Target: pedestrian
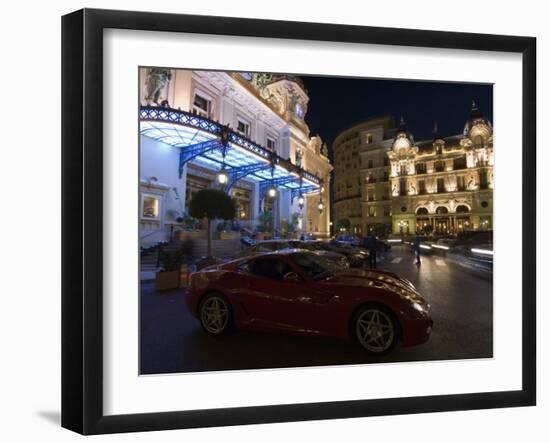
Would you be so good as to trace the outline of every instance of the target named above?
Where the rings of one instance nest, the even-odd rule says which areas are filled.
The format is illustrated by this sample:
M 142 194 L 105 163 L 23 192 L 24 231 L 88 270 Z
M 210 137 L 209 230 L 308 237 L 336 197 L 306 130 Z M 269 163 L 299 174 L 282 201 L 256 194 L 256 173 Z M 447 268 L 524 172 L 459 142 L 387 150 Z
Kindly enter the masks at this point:
M 368 238 L 367 245 L 369 252 L 369 265 L 370 269 L 376 269 L 376 265 L 377 259 L 376 255 L 377 253 L 377 240 L 375 236 L 371 234 Z
M 413 242 L 413 251 L 415 255 L 416 260 L 416 264 L 419 265 L 421 264 L 420 253 L 420 237 L 417 235 L 416 235 Z

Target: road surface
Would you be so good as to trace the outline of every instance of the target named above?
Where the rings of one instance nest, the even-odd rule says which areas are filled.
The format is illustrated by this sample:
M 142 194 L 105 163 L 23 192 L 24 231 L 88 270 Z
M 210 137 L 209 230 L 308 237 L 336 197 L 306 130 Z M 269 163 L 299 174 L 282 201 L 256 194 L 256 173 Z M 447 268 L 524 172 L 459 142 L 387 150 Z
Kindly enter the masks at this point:
M 366 355 L 355 343 L 335 340 L 243 331 L 237 331 L 223 338 L 210 337 L 202 331 L 198 321 L 190 315 L 185 304 L 185 290 L 181 289 L 157 294 L 153 282 L 142 282 L 140 313 L 140 358 L 142 374 L 314 366 L 412 361 L 482 358 L 492 358 L 493 330 L 492 274 L 479 273 L 448 260 L 443 256 L 423 256 L 421 266 L 414 265 L 414 256 L 403 246 L 397 245 L 386 254 L 379 254 L 379 268 L 392 271 L 411 280 L 431 305 L 434 324 L 433 332 L 428 342 L 419 346 L 407 348 L 397 348 L 388 355 L 377 357 Z

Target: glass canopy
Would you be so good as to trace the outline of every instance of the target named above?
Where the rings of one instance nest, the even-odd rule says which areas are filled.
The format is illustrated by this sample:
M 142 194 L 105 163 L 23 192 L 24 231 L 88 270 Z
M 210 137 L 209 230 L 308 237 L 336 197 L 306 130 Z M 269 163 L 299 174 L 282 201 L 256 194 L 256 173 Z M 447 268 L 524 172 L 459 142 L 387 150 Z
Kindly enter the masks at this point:
M 218 170 L 224 167 L 230 176 L 226 191 L 237 181 L 244 178 L 260 182 L 262 190 L 267 184 L 292 190 L 292 199 L 299 193 L 305 194 L 319 191 L 322 185 L 320 178 L 295 165 L 268 149 L 255 143 L 226 126 L 195 114 L 175 109 L 152 106 L 140 106 L 140 134 L 180 149 L 180 159 L 179 170 L 181 176 L 184 164 L 190 161 Z

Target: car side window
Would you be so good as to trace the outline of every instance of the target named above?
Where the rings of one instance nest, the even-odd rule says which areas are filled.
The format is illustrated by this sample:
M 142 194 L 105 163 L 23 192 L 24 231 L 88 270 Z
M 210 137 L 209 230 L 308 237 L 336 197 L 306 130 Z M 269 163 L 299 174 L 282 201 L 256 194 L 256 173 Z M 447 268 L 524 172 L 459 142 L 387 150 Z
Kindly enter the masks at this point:
M 250 263 L 249 261 L 245 261 L 241 263 L 237 268 L 239 272 L 250 273 Z
M 271 279 L 276 280 L 282 280 L 285 274 L 292 271 L 292 268 L 284 261 L 280 259 L 274 258 L 261 258 L 253 261 L 250 268 L 252 273 L 257 276 Z

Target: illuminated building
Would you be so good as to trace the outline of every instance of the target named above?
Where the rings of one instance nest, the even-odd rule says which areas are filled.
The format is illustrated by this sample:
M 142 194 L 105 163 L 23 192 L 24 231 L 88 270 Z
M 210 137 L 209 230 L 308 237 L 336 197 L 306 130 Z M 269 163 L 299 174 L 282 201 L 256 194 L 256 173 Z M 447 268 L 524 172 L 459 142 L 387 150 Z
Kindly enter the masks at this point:
M 296 213 L 303 231 L 312 232 L 321 237 L 327 236 L 329 231 L 328 188 L 331 168 L 325 147 L 318 136 L 312 137 L 304 120 L 309 99 L 301 80 L 296 76 L 157 68 L 140 68 L 140 103 L 139 116 L 140 146 L 140 237 L 145 245 L 168 239 L 171 228 L 180 226 L 192 196 L 201 189 L 210 188 L 222 189 L 234 198 L 238 207 L 236 217 L 239 227 L 252 231 L 259 225 L 258 215 L 264 211 L 271 211 L 275 236 L 285 235 L 285 228 Z M 320 201 L 324 206 L 324 211 L 318 211 Z
M 352 198 L 361 202 L 361 226 L 355 213 L 348 212 L 336 189 L 334 203 L 335 219 L 348 218 L 354 230 L 359 233 L 382 229 L 395 234 L 431 233 L 442 234 L 454 234 L 470 230 L 491 230 L 493 226 L 492 214 L 493 198 L 493 131 L 491 125 L 474 103 L 462 134 L 442 138 L 435 123 L 432 139 L 416 142 L 402 118 L 399 127 L 392 129 L 391 118 L 387 117 L 369 121 L 348 130 L 338 136 L 335 142 L 335 153 L 334 157 L 335 173 L 334 182 L 337 190 L 343 179 L 348 183 L 360 183 L 352 192 Z M 355 132 L 359 141 L 358 152 L 361 168 L 344 168 L 345 174 L 340 176 L 342 159 L 347 162 L 347 149 L 341 149 L 345 135 Z

